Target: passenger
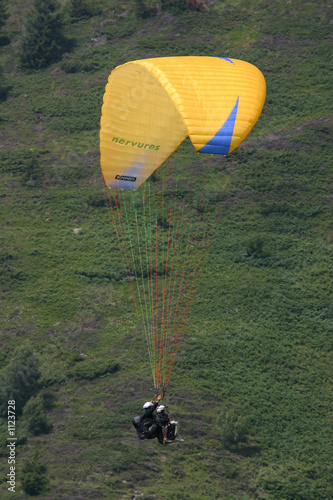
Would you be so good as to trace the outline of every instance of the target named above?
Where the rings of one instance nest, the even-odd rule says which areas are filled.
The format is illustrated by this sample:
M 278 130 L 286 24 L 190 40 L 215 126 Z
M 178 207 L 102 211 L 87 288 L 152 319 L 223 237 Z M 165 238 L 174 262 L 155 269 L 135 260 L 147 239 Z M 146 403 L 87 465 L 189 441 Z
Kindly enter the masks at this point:
M 176 437 L 177 433 L 177 422 L 170 422 L 169 416 L 166 410 L 164 404 L 157 407 L 155 420 L 157 425 L 157 437 L 160 444 L 165 444 L 173 442 Z

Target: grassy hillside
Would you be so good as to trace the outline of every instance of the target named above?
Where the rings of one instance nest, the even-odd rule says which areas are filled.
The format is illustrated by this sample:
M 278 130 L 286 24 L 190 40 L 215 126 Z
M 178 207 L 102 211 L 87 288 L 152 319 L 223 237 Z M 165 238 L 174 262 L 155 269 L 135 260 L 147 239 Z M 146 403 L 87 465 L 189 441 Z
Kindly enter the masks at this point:
M 29 407 L 17 421 L 16 494 L 7 490 L 8 456 L 6 414 L 1 420 L 1 499 L 29 498 L 23 489 L 27 463 L 46 465 L 46 471 L 35 468 L 36 476 L 48 478 L 42 499 L 88 498 L 185 500 L 224 499 L 316 500 L 333 498 L 332 291 L 332 138 L 331 58 L 332 12 L 331 1 L 298 1 L 230 0 L 210 2 L 206 11 L 175 10 L 175 1 L 161 2 L 168 9 L 140 18 L 132 1 L 96 0 L 85 17 L 67 19 L 71 50 L 43 70 L 23 70 L 20 64 L 22 29 L 32 1 L 14 0 L 7 5 L 10 16 L 3 30 L 11 42 L 1 47 L 0 61 L 9 90 L 0 110 L 1 298 L 0 335 L 0 366 L 4 375 L 18 355 L 16 349 L 28 344 L 39 357 L 40 379 L 34 394 L 43 406 L 41 413 L 52 427 L 34 436 L 30 426 L 32 411 Z M 128 285 L 119 271 L 122 263 L 104 200 L 99 165 L 99 124 L 101 103 L 108 75 L 115 66 L 134 59 L 173 55 L 211 55 L 244 59 L 259 67 L 267 81 L 267 99 L 260 119 L 240 149 L 232 182 L 169 387 L 167 401 L 172 416 L 179 420 L 183 441 L 164 448 L 156 442 L 139 442 L 130 421 L 153 391 L 144 342 L 135 314 Z M 203 160 L 186 140 L 167 161 L 169 165 L 199 165 Z M 234 444 L 237 434 L 247 437 Z

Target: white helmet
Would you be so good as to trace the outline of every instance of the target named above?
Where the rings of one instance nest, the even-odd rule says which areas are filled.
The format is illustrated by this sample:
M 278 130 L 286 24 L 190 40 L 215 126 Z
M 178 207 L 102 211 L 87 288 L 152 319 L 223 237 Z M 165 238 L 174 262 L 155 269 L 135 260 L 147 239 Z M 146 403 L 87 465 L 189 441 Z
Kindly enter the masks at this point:
M 153 403 L 149 401 L 150 402 L 146 402 L 143 406 L 143 409 L 147 409 L 153 406 Z
M 160 413 L 165 410 L 165 406 L 164 405 L 160 405 L 157 409 L 156 412 L 159 413 Z

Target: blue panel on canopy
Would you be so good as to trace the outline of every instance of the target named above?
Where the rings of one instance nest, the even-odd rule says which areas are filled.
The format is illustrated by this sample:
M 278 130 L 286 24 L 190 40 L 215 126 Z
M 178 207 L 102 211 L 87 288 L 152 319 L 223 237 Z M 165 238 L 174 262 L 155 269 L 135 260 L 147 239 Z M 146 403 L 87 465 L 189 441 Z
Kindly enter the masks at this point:
M 228 118 L 223 125 L 212 139 L 204 146 L 197 152 L 201 153 L 217 154 L 226 155 L 229 153 L 230 145 L 233 132 L 238 109 L 239 97 L 238 97 L 235 105 Z

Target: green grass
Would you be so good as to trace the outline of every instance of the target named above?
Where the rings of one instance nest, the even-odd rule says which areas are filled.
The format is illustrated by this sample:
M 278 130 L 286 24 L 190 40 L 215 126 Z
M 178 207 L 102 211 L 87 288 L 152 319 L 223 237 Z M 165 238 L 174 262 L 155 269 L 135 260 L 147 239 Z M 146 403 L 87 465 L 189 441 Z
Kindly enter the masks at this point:
M 6 367 L 20 342 L 29 341 L 40 356 L 43 383 L 56 398 L 56 405 L 46 413 L 54 429 L 47 435 L 24 437 L 24 420 L 18 420 L 17 494 L 6 491 L 7 453 L 2 437 L 1 498 L 24 498 L 20 473 L 38 449 L 41 462 L 46 465 L 49 488 L 42 498 L 125 498 L 194 499 L 224 499 L 319 500 L 332 498 L 332 323 L 332 156 L 330 144 L 332 134 L 331 85 L 330 30 L 331 2 L 265 2 L 261 0 L 214 2 L 206 12 L 162 13 L 147 19 L 136 19 L 131 2 L 99 1 L 95 16 L 69 24 L 69 35 L 75 42 L 72 52 L 41 72 L 23 72 L 19 66 L 18 50 L 24 18 L 31 3 L 16 0 L 9 5 L 10 16 L 5 29 L 12 43 L 1 48 L 0 60 L 10 91 L 0 110 L 1 297 L 0 338 L 0 368 Z M 170 55 L 214 55 L 244 59 L 260 67 L 267 81 L 267 98 L 261 117 L 239 151 L 237 164 L 196 298 L 167 393 L 170 414 L 179 420 L 183 442 L 162 449 L 157 442 L 139 442 L 130 421 L 153 391 L 144 338 L 137 321 L 116 240 L 105 205 L 100 178 L 98 144 L 100 109 L 108 75 L 115 66 L 138 58 Z M 247 419 L 249 441 L 228 447 L 222 445 L 221 415 L 233 411 Z M 198 158 L 188 140 L 167 160 L 167 166 L 228 167 L 228 160 Z M 1 418 L 1 435 L 6 437 L 6 420 Z

